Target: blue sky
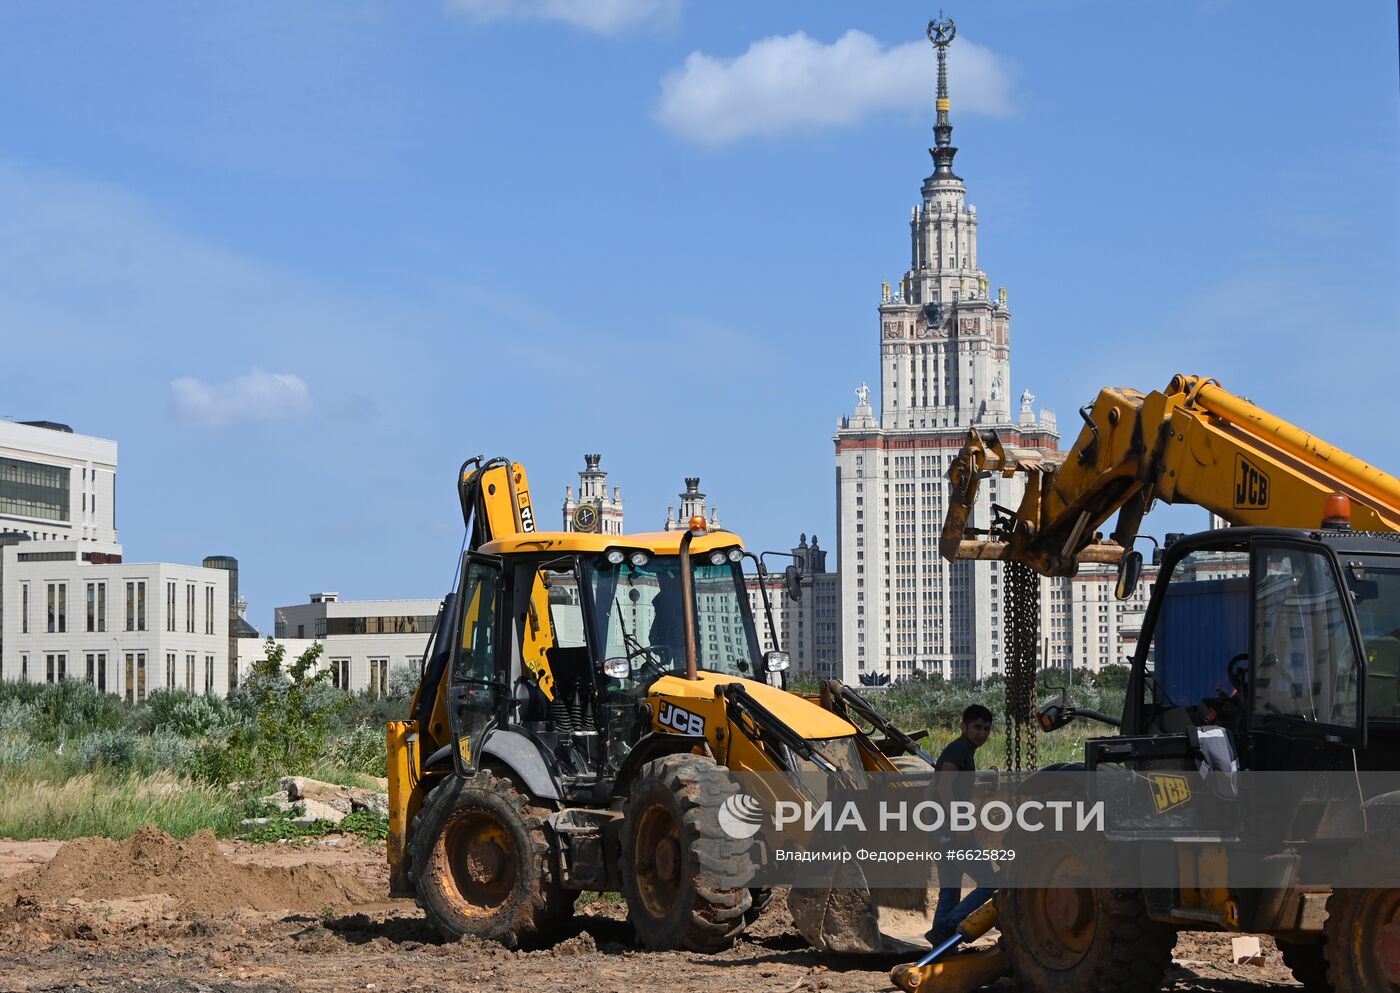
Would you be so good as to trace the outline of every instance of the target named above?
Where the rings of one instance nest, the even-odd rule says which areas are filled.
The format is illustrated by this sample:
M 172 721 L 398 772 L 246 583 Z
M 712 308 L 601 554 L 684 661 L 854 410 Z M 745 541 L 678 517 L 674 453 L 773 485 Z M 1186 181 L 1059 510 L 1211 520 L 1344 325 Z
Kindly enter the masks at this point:
M 835 547 L 832 434 L 861 380 L 878 381 L 878 291 L 907 267 L 907 216 L 930 165 L 933 59 L 922 29 L 936 9 L 911 3 L 756 3 L 671 0 L 450 0 L 446 2 L 63 3 L 12 0 L 0 6 L 0 336 L 6 369 L 0 416 L 55 419 L 120 443 L 118 523 L 130 560 L 194 561 L 211 552 L 238 556 L 253 623 L 269 628 L 272 608 L 330 588 L 349 598 L 439 595 L 449 584 L 461 531 L 452 478 L 468 454 L 506 454 L 526 462 L 542 521 L 551 522 L 587 451 L 601 451 L 635 531 L 659 526 L 685 475 L 698 474 L 725 522 L 760 547 L 787 547 L 805 530 Z M 981 263 L 1012 303 L 1014 393 L 1028 387 L 1067 424 L 1102 384 L 1160 388 L 1175 371 L 1201 372 L 1391 472 L 1400 468 L 1393 404 L 1400 324 L 1396 18 L 1394 5 L 1218 1 L 1168 4 L 1010 0 L 946 7 L 960 29 L 949 58 L 957 164 L 981 219 Z

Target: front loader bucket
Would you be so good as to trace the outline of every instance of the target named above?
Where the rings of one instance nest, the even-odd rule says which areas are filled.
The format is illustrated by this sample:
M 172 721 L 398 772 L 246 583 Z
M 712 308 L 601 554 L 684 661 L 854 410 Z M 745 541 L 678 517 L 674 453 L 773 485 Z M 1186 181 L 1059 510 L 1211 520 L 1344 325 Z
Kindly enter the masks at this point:
M 931 925 L 938 892 L 936 887 L 915 887 L 895 889 L 872 889 L 865 885 L 864 876 L 858 867 L 845 865 L 836 869 L 828 887 L 793 889 L 788 893 L 788 906 L 796 928 L 806 941 L 819 950 L 845 954 L 905 953 L 929 948 L 925 935 Z

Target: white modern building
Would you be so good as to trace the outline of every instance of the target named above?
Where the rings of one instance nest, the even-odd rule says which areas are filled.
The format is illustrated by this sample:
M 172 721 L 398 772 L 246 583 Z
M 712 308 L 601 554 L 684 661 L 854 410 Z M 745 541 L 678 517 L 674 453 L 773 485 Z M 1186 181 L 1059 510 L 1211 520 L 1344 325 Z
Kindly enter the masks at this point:
M 390 671 L 405 664 L 417 669 L 421 665 L 442 603 L 441 599 L 341 600 L 336 592 L 311 593 L 308 603 L 275 609 L 274 640 L 285 649 L 285 665 L 316 643 L 322 644 L 319 666 L 331 670 L 333 686 L 353 692 L 369 691 L 376 695 L 386 695 Z M 240 638 L 237 642 L 237 668 L 241 679 L 255 662 L 266 658 L 266 638 Z
M 0 679 L 46 682 L 80 679 L 135 701 L 162 687 L 223 694 L 229 685 L 230 572 L 225 569 L 171 563 L 125 563 L 115 524 L 117 448 L 115 441 L 76 434 L 63 424 L 0 422 Z
M 1042 666 L 1058 670 L 1085 668 L 1097 671 L 1108 665 L 1126 665 L 1136 643 L 1149 597 L 1158 575 L 1156 566 L 1144 565 L 1137 589 L 1129 599 L 1120 601 L 1115 596 L 1117 567 L 1101 564 L 1083 564 L 1075 577 L 1041 581 L 1041 608 Z

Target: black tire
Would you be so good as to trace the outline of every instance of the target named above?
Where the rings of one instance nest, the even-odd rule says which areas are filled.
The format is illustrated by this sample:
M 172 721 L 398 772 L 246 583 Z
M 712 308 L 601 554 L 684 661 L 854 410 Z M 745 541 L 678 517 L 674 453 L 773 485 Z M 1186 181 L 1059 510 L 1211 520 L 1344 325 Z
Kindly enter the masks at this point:
M 676 753 L 645 764 L 631 783 L 624 811 L 620 868 L 630 918 L 640 943 L 652 950 L 685 949 L 708 954 L 729 948 L 746 927 L 753 900 L 749 888 L 735 883 L 747 880 L 749 841 L 732 839 L 719 827 L 718 812 L 725 799 L 738 791 L 723 769 L 707 757 Z
M 1381 929 L 1400 918 L 1400 889 L 1339 889 L 1333 891 L 1327 902 L 1327 919 L 1324 930 L 1329 982 L 1333 993 L 1394 993 L 1400 989 L 1400 984 L 1389 981 L 1384 970 L 1379 949 Z
M 450 941 L 469 936 L 497 941 L 510 947 L 537 947 L 550 943 L 572 915 L 575 893 L 561 890 L 544 819 L 548 811 L 530 804 L 529 798 L 508 779 L 484 771 L 465 781 L 455 775 L 447 778 L 430 793 L 414 823 L 410 845 L 411 881 L 415 886 L 417 902 L 432 925 Z
M 1302 986 L 1307 993 L 1332 993 L 1324 942 L 1297 943 L 1280 940 L 1276 941 L 1284 962 L 1294 977 Z
M 1001 946 L 1019 991 L 1026 993 L 1155 993 L 1161 988 L 1175 943 L 1176 931 L 1149 918 L 1141 891 L 1094 887 L 1100 866 L 1091 867 L 1069 847 L 1041 846 L 1037 848 L 1034 877 L 1021 877 L 1022 883 L 1044 883 L 1046 888 L 1004 888 L 997 897 Z

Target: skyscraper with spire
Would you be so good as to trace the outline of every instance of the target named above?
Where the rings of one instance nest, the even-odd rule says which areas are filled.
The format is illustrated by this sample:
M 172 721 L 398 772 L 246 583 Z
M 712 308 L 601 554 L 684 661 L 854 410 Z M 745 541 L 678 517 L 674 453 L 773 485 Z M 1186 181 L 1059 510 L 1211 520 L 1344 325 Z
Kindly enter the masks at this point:
M 1059 448 L 1054 414 L 1034 409 L 1034 395 L 1025 390 L 1013 406 L 1009 307 L 1004 287 L 992 296 L 988 277 L 979 264 L 977 208 L 967 202 L 965 181 L 954 172 L 947 56 L 956 28 L 952 19 L 938 19 L 927 26 L 938 64 L 932 173 L 924 179 L 910 218 L 910 267 L 894 287 L 884 283 L 877 312 L 881 372 L 877 414 L 866 385 L 859 386 L 854 414 L 840 419 L 835 437 L 839 534 L 837 553 L 843 603 L 841 676 L 848 681 L 894 679 L 920 671 L 950 678 L 975 678 L 1001 670 L 1000 563 L 942 561 L 936 548 L 946 505 L 948 463 L 973 429 L 996 430 L 1008 448 L 1050 451 Z M 1015 508 L 1021 498 L 1021 480 L 992 479 L 981 490 L 975 516 L 986 522 L 995 503 Z

